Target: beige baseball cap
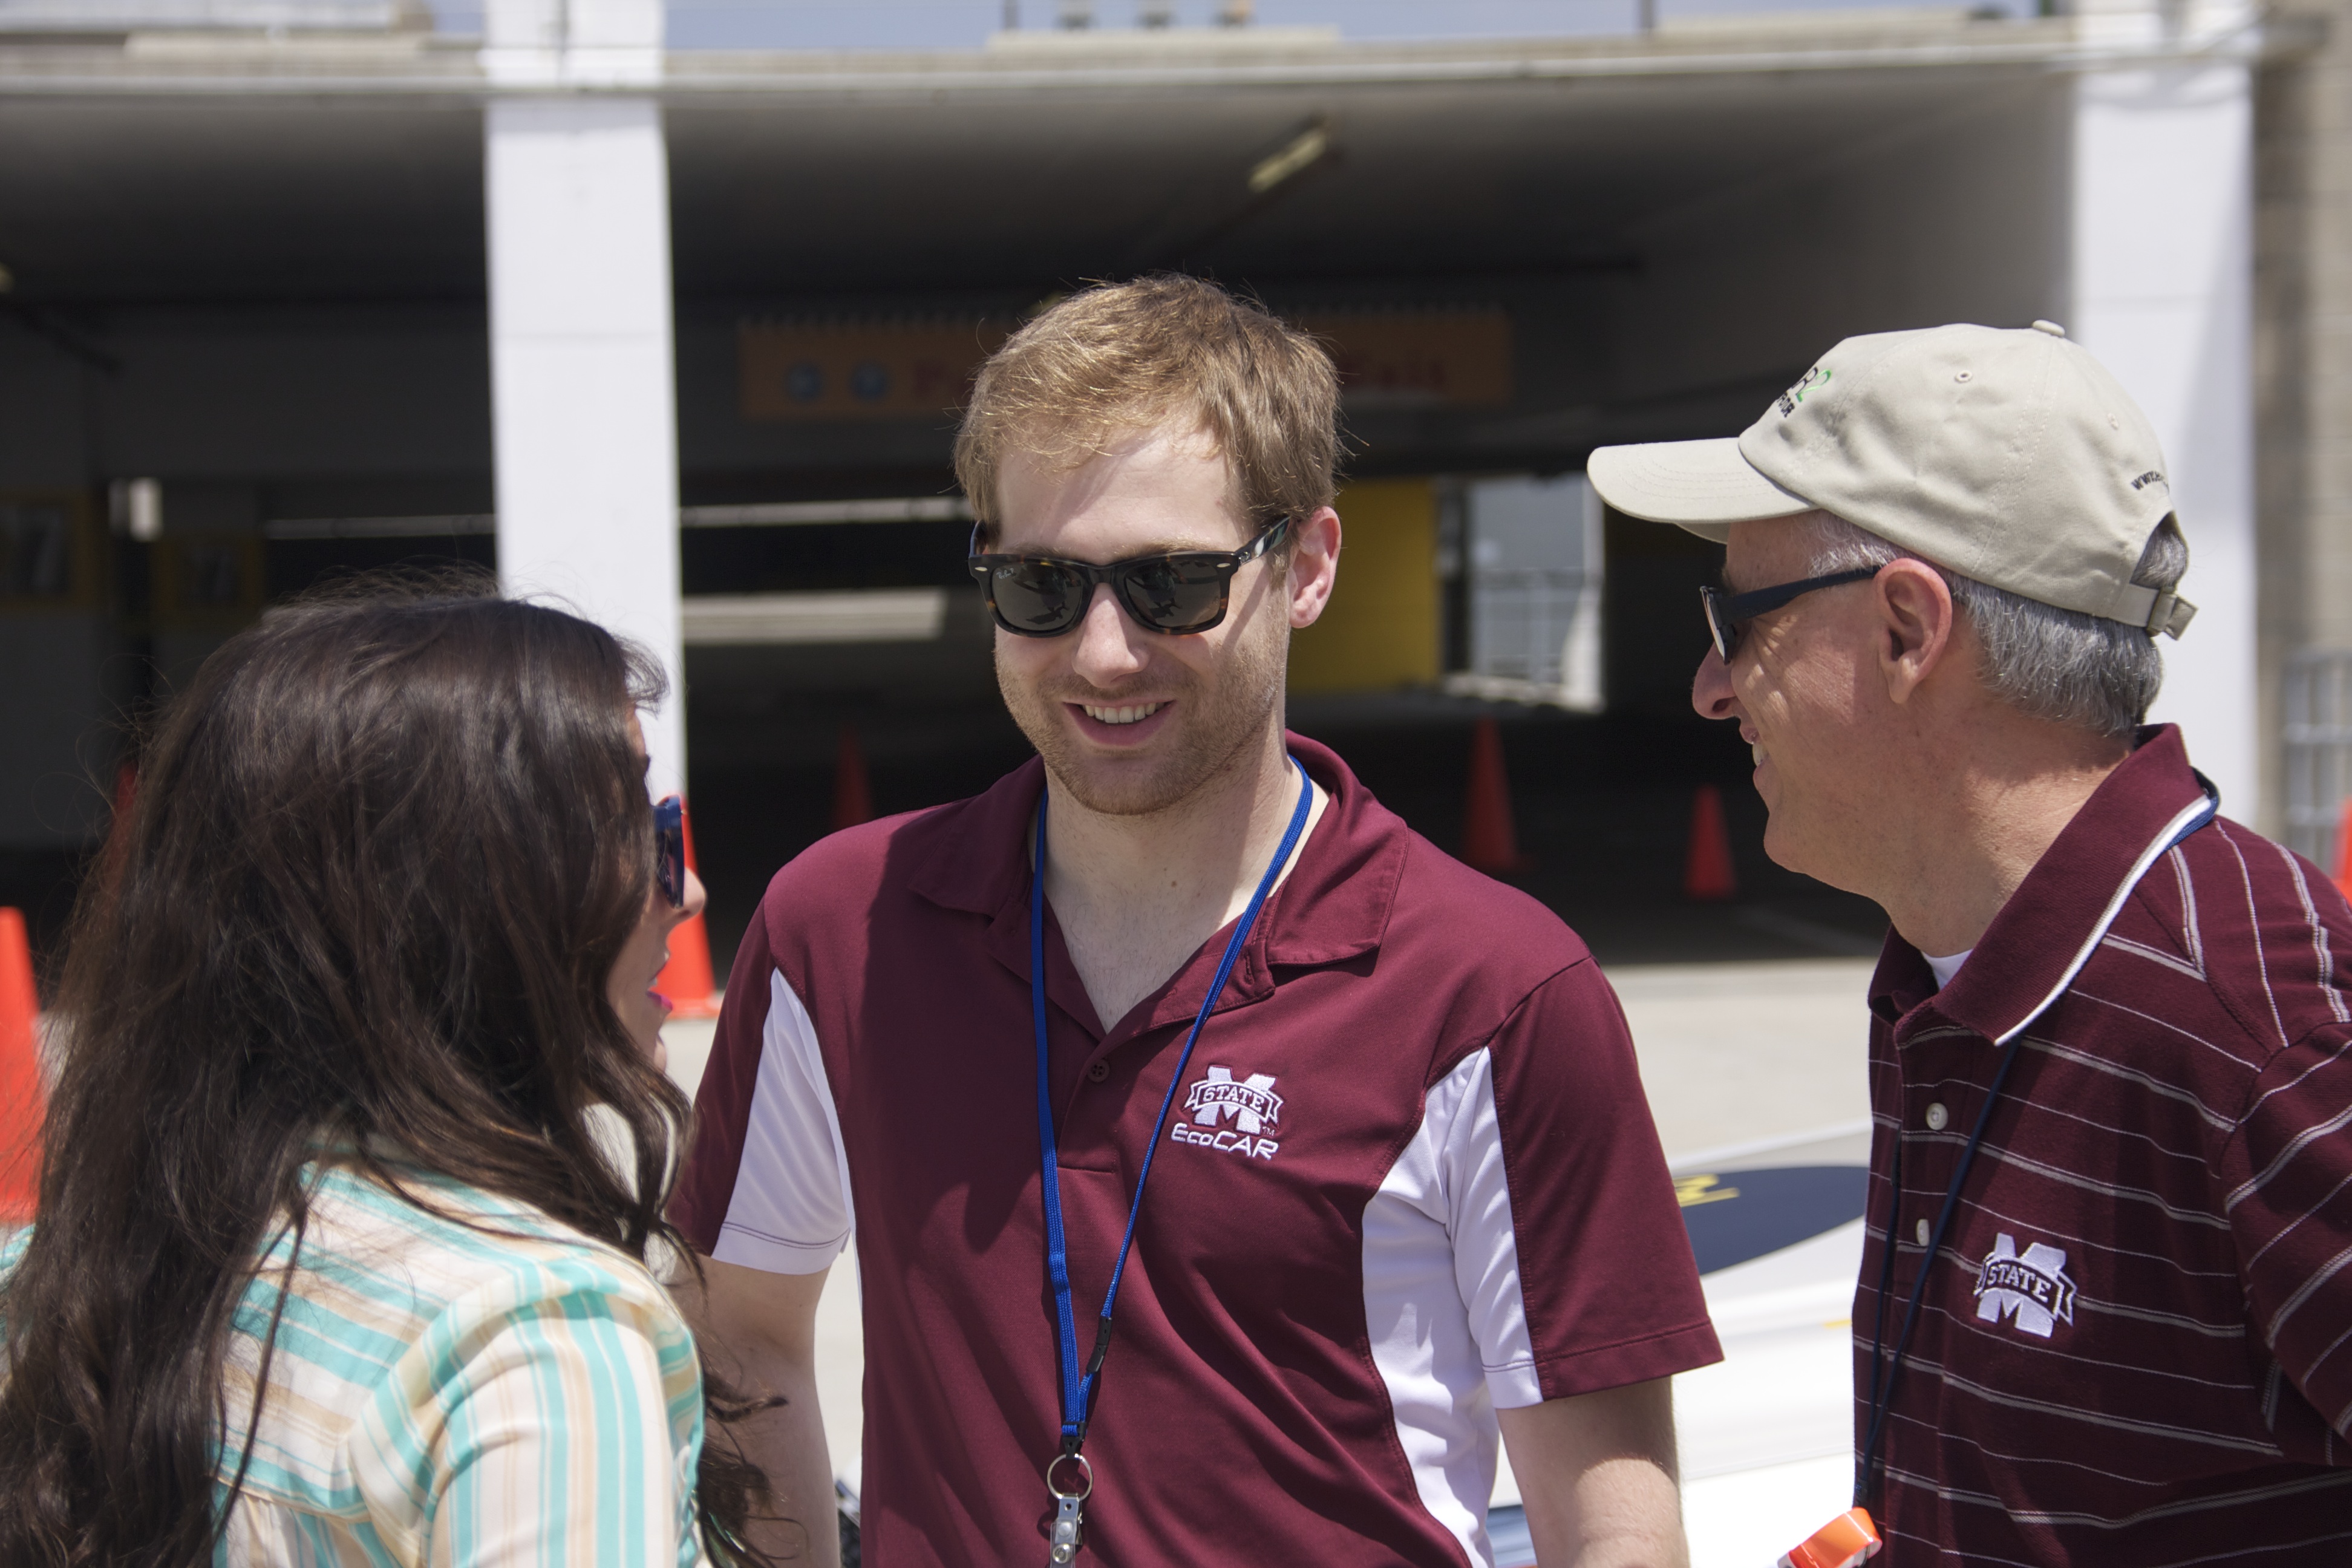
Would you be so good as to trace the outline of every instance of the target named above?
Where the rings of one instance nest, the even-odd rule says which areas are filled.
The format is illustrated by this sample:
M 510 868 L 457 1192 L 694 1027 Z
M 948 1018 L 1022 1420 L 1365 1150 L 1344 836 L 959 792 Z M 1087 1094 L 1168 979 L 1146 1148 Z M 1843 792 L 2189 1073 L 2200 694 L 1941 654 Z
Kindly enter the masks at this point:
M 1959 324 L 1843 340 L 1738 437 L 1601 447 L 1590 456 L 1587 478 L 1610 506 L 1634 518 L 1674 524 L 1722 543 L 1733 524 L 1822 510 L 1961 574 L 2043 603 L 2179 637 L 2195 612 L 2186 600 L 2131 582 L 2151 534 L 2175 510 L 2155 431 L 2109 373 L 2053 322 L 2024 330 Z

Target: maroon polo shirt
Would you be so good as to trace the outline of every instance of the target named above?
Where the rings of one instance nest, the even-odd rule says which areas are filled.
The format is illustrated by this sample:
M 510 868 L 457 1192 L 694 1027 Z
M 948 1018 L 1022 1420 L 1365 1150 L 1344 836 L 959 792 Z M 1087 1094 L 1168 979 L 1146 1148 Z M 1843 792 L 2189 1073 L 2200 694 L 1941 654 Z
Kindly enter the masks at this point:
M 1098 1482 L 1087 1512 L 1090 1551 L 1118 1568 L 1218 1563 L 1457 1565 L 1491 1560 L 1483 1527 L 1497 1448 L 1494 1411 L 1663 1377 L 1718 1356 L 1620 1010 L 1584 946 L 1547 910 L 1443 855 L 1376 803 L 1329 751 L 1295 736 L 1289 743 L 1331 799 L 1291 874 L 1266 904 L 1190 1062 L 1150 1175 L 1087 1451 Z M 863 1506 L 866 1552 L 887 1568 L 1043 1561 L 1050 1510 L 1042 1473 L 1058 1446 L 1056 1344 L 1045 1260 L 1029 974 L 1027 835 L 1044 778 L 1034 761 L 975 799 L 833 836 L 779 873 L 740 947 L 698 1102 L 698 1131 L 672 1213 L 695 1245 L 719 1259 L 789 1274 L 823 1269 L 855 1230 L 866 1355 Z M 1152 1122 L 1228 932 L 1220 932 L 1125 1019 L 1097 1020 L 1048 912 L 1049 1079 L 1081 1348 L 1090 1338 Z
M 1857 1445 L 1864 1440 L 1895 1143 L 1903 1151 L 1885 1335 L 1889 1350 L 1924 1256 L 1916 1226 L 1934 1222 L 2000 1057 L 1995 1042 L 2031 1017 L 1929 1280 L 1883 1439 L 1886 1479 L 1871 1503 L 1887 1542 L 1886 1568 L 1940 1563 L 2140 1565 L 2352 1563 L 2352 908 L 2312 864 L 2224 818 L 2161 850 L 2201 795 L 2177 730 L 2151 729 L 2045 853 L 1941 993 L 1917 950 L 1891 936 L 1871 987 L 1874 1140 L 1868 1234 L 1855 1309 Z

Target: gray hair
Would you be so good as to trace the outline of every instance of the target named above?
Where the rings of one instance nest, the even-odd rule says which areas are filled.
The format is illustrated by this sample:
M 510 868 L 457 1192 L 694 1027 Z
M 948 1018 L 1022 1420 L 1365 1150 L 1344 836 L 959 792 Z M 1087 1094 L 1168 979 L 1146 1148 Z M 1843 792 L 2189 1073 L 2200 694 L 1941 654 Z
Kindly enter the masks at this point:
M 1977 631 L 1982 649 L 1980 678 L 1993 696 L 2032 717 L 2125 740 L 2141 724 L 2161 685 L 2163 661 L 2151 636 L 2138 626 L 2046 604 L 1966 577 L 1930 561 Z M 1823 574 L 1920 557 L 1824 510 L 1802 520 L 1814 536 L 1809 574 Z M 2167 517 L 2151 534 L 2131 582 L 2162 591 L 2178 586 L 2189 565 L 2189 549 L 2174 521 Z

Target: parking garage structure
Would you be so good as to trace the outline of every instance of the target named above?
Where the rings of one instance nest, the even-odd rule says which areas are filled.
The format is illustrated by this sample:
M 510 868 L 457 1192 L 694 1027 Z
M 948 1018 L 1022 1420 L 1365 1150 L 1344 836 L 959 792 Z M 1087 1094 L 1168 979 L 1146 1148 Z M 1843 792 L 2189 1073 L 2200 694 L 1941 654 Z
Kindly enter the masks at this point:
M 2163 437 L 2194 556 L 2195 635 L 2168 647 L 2164 702 L 2232 805 L 2260 821 L 2252 452 L 2251 168 L 2255 72 L 2291 46 L 2237 7 L 2124 5 L 2018 21 L 1942 9 L 1702 20 L 1603 38 L 1360 43 L 1304 27 L 1003 34 L 979 51 L 665 52 L 652 7 L 491 5 L 484 39 L 440 37 L 389 11 L 323 4 L 284 25 L 0 31 L 0 639 L 16 679 L 0 698 L 0 853 L 37 908 L 102 826 L 127 713 L 169 690 L 225 636 L 323 576 L 400 562 L 470 560 L 635 635 L 671 666 L 679 695 L 650 730 L 658 766 L 690 786 L 707 860 L 724 843 L 748 869 L 712 877 L 719 921 L 822 830 L 847 724 L 890 810 L 977 789 L 1022 751 L 995 701 L 985 616 L 962 571 L 969 517 L 948 465 L 958 402 L 979 358 L 1042 303 L 1089 281 L 1168 268 L 1211 276 L 1323 336 L 1347 374 L 1346 561 L 1338 597 L 1294 649 L 1294 721 L 1363 754 L 1371 783 L 1444 842 L 1458 811 L 1460 731 L 1479 712 L 1512 718 L 1513 763 L 1527 816 L 1555 906 L 1596 918 L 1653 883 L 1670 903 L 1691 783 L 1744 776 L 1737 741 L 1687 714 L 1707 546 L 1608 516 L 1579 478 L 1594 445 L 1736 434 L 1842 336 L 1950 321 L 2062 321 L 2136 393 Z M 1748 857 L 1801 921 L 1846 923 Z

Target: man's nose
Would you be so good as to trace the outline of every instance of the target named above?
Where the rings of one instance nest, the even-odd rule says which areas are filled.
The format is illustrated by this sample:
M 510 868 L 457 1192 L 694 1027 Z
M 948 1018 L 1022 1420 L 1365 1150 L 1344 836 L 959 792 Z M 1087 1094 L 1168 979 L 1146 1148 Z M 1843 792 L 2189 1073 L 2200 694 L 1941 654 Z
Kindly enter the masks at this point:
M 1717 652 L 1710 646 L 1697 668 L 1692 690 L 1692 706 L 1702 717 L 1712 720 L 1733 719 L 1734 692 L 1726 665 Z
M 1140 671 L 1148 662 L 1148 653 L 1135 645 L 1138 637 L 1150 635 L 1135 625 L 1118 602 L 1108 584 L 1098 584 L 1077 627 L 1070 635 L 1076 639 L 1073 654 L 1073 671 L 1096 687 L 1108 689 Z

